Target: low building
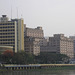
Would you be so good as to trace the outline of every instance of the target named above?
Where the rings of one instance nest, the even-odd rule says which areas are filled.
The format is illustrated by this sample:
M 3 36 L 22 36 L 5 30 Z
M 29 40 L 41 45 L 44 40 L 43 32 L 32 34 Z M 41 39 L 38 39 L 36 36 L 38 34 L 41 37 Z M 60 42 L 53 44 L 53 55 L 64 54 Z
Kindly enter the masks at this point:
M 0 46 L 0 53 L 2 53 L 7 50 L 9 50 L 13 52 L 13 47 L 11 46 Z

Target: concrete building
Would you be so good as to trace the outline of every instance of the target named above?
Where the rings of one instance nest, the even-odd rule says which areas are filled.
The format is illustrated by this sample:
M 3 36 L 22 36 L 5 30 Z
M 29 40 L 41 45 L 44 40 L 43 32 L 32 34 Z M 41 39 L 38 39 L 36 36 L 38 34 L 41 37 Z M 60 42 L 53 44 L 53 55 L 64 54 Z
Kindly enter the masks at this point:
M 25 36 L 38 38 L 43 38 L 44 37 L 44 33 L 43 32 L 42 27 L 38 27 L 33 29 L 34 28 L 27 28 L 26 26 L 25 31 Z
M 24 36 L 25 36 L 24 40 L 25 38 L 24 45 L 25 43 L 24 48 L 25 52 L 28 52 L 33 54 L 36 55 L 40 54 L 40 45 L 44 44 L 45 45 L 43 42 L 44 37 L 44 33 L 43 32 L 42 27 L 32 28 L 27 28 L 25 24 L 24 31 L 25 29 Z
M 71 36 L 69 37 L 73 40 L 74 50 L 74 59 L 75 57 L 75 36 Z
M 56 47 L 57 54 L 58 53 L 64 54 L 70 57 L 71 59 L 74 58 L 74 51 L 73 40 L 64 36 L 64 34 L 54 34 L 54 37 L 50 37 L 49 40 L 49 45 L 53 47 Z
M 74 51 L 73 40 L 64 36 L 64 34 L 54 34 L 54 36 L 53 37 L 49 37 L 49 44 L 46 46 L 41 46 L 40 49 L 41 52 L 52 52 L 64 54 L 68 56 L 72 59 L 74 58 Z
M 74 53 L 75 51 L 75 36 L 70 36 L 71 39 L 73 39 L 74 49 Z
M 44 39 L 39 40 L 39 45 L 42 46 L 47 46 L 48 44 L 48 43 L 47 39 L 43 38 Z
M 40 46 L 40 52 L 47 52 L 56 53 L 57 52 L 56 47 L 52 47 L 48 45 L 46 46 Z
M 30 53 L 36 55 L 40 54 L 40 50 L 39 39 L 38 38 L 30 37 L 25 37 L 25 41 L 24 39 L 25 45 L 24 43 L 25 51 L 26 53 Z
M 24 24 L 23 19 L 13 19 L 10 21 L 9 22 L 8 17 L 5 16 L 7 15 L 2 15 L 2 17 L 0 19 L 0 46 L 12 46 L 13 47 L 13 51 L 16 52 L 22 50 L 24 50 Z

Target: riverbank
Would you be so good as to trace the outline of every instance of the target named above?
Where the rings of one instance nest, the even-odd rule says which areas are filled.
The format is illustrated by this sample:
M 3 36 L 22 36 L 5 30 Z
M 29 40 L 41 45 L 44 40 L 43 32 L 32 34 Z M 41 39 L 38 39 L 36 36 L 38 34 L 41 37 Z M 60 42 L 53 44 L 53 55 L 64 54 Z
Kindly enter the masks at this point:
M 48 70 L 53 71 L 56 70 L 54 71 L 61 70 L 75 70 L 75 66 L 72 66 L 68 67 L 53 67 L 47 68 L 35 69 L 30 69 L 25 71 L 50 71 Z
M 52 64 L 52 65 L 51 64 L 49 65 L 48 64 L 42 65 L 42 67 L 39 66 L 38 68 L 30 68 L 31 66 L 28 69 L 21 68 L 19 67 L 20 69 L 6 69 L 6 68 L 2 68 L 2 69 L 0 69 L 0 72 L 6 72 L 6 71 L 22 71 L 25 70 L 25 71 L 33 71 L 34 70 L 34 71 L 46 71 L 46 70 L 75 70 L 75 66 L 74 65 L 69 65 L 69 66 L 67 65 L 67 66 L 62 66 L 63 64 L 62 65 L 61 64 L 59 64 L 59 67 L 58 64 L 55 65 L 55 64 Z M 51 65 L 51 66 L 50 66 Z M 56 65 L 57 65 L 57 66 Z M 61 66 L 60 66 L 61 65 Z
M 0 75 L 74 75 L 75 74 L 75 70 L 45 70 L 41 69 L 39 70 L 20 70 L 10 71 L 0 72 Z

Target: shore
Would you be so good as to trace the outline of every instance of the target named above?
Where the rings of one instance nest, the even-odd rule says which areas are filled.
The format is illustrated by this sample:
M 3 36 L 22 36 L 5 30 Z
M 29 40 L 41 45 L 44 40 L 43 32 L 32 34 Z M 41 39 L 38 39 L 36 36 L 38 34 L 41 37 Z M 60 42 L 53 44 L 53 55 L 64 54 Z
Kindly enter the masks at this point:
M 0 72 L 10 71 L 14 71 L 21 70 L 19 71 L 23 70 L 21 71 L 25 70 L 29 70 L 31 71 L 36 70 L 34 71 L 38 70 L 38 71 L 42 70 L 40 71 L 45 70 L 75 70 L 75 64 L 36 64 L 38 65 L 34 64 L 30 64 L 32 65 L 14 65 L 10 66 L 12 65 L 6 66 L 0 69 Z

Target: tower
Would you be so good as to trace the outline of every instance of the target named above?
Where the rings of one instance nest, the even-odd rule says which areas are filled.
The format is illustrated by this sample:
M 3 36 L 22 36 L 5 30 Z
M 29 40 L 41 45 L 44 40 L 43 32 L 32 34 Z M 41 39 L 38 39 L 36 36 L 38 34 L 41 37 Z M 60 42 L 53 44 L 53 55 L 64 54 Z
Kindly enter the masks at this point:
M 16 52 L 23 50 L 24 50 L 24 24 L 23 19 L 13 19 L 10 21 L 9 22 L 8 17 L 5 16 L 7 15 L 3 15 L 0 19 L 0 45 L 3 46 L 12 46 L 13 47 L 13 51 Z

